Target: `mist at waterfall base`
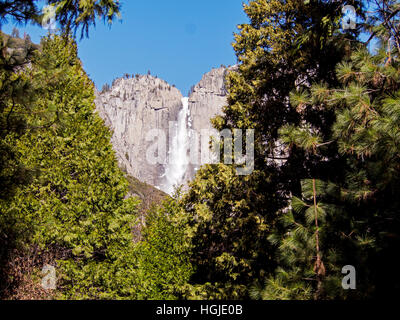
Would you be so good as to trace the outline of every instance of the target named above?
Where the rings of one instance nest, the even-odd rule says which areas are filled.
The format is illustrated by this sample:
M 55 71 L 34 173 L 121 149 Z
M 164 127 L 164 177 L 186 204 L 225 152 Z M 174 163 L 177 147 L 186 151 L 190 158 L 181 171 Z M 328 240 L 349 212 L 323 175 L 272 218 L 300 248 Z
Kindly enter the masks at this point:
M 188 105 L 189 97 L 184 97 L 182 100 L 182 107 L 179 112 L 177 121 L 172 129 L 173 134 L 170 138 L 170 146 L 168 154 L 168 161 L 165 169 L 164 178 L 164 182 L 161 189 L 165 192 L 171 195 L 174 193 L 176 187 L 182 184 L 189 162 L 189 154 L 188 156 L 189 142 L 190 112 Z

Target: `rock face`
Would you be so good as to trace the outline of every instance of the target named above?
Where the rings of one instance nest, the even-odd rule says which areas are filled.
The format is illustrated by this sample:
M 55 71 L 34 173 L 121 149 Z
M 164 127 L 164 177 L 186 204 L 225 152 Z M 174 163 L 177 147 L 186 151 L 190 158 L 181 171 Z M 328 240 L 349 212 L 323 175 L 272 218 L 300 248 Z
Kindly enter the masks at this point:
M 97 92 L 97 97 L 95 101 L 99 115 L 104 119 L 106 124 L 113 132 L 112 139 L 112 143 L 116 152 L 120 165 L 126 172 L 139 180 L 158 187 L 160 180 L 160 174 L 164 170 L 162 164 L 154 165 L 148 164 L 146 157 L 146 151 L 153 143 L 146 141 L 146 136 L 150 130 L 157 128 L 168 132 L 169 125 L 169 121 L 175 121 L 181 105 L 181 100 L 182 96 L 179 90 L 160 79 L 150 76 L 138 76 L 138 77 L 126 79 L 117 79 L 113 84 L 111 90 L 104 92 Z
M 211 128 L 210 118 L 222 113 L 222 108 L 226 103 L 226 96 L 227 94 L 225 86 L 225 76 L 227 72 L 227 68 L 217 68 L 219 69 L 214 69 L 204 75 L 199 83 L 195 85 L 192 92 L 189 97 L 189 106 L 191 121 L 191 128 L 199 132 L 202 129 L 206 129 Z
M 199 83 L 193 87 L 192 91 L 189 97 L 189 109 L 190 117 L 189 122 L 190 128 L 200 134 L 202 130 L 212 129 L 210 119 L 218 115 L 222 114 L 222 107 L 227 104 L 226 97 L 227 93 L 225 85 L 225 80 L 228 69 L 221 67 L 212 70 L 204 75 Z M 184 182 L 189 181 L 193 179 L 196 171 L 203 163 L 201 163 L 201 159 L 199 158 L 197 163 L 190 163 L 184 178 Z M 201 156 L 201 141 L 199 141 L 199 157 Z M 199 140 L 201 139 L 199 135 Z
M 169 148 L 169 131 L 170 122 L 177 122 L 179 113 L 182 109 L 182 95 L 179 90 L 160 79 L 150 76 L 139 76 L 132 78 L 123 78 L 115 80 L 111 88 L 104 92 L 96 92 L 96 107 L 99 114 L 112 131 L 112 143 L 116 152 L 120 166 L 131 175 L 144 182 L 165 189 L 165 175 L 168 164 L 168 158 L 166 164 L 150 164 L 146 157 L 146 153 L 155 141 L 147 141 L 146 136 L 152 129 L 161 129 L 165 134 L 168 152 Z M 203 129 L 211 129 L 210 119 L 221 112 L 222 108 L 226 103 L 225 77 L 227 69 L 222 67 L 212 70 L 203 76 L 200 82 L 194 86 L 188 100 L 189 114 L 186 125 L 197 132 Z M 183 178 L 179 183 L 184 183 L 193 178 L 197 165 L 189 164 Z

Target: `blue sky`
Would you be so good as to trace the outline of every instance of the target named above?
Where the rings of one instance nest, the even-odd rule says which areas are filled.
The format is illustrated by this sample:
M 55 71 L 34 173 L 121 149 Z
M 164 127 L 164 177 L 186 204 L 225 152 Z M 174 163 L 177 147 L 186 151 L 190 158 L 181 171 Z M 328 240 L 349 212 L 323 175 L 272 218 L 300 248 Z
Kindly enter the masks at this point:
M 190 87 L 198 82 L 204 73 L 222 64 L 227 65 L 232 65 L 236 63 L 236 58 L 231 45 L 233 41 L 233 33 L 237 31 L 237 24 L 249 22 L 242 8 L 243 0 L 126 0 L 122 2 L 122 20 L 115 22 L 110 28 L 101 21 L 97 22 L 97 27 L 90 30 L 89 39 L 78 40 L 79 55 L 86 71 L 99 89 L 106 83 L 111 83 L 113 79 L 121 76 L 125 73 L 134 74 L 147 74 L 149 69 L 152 75 L 156 75 L 170 83 L 175 85 L 186 95 Z M 45 30 L 34 26 L 18 26 L 21 36 L 25 30 L 29 34 L 34 42 L 40 42 L 40 36 L 47 34 Z M 11 32 L 13 25 L 3 25 L 3 31 L 7 33 Z

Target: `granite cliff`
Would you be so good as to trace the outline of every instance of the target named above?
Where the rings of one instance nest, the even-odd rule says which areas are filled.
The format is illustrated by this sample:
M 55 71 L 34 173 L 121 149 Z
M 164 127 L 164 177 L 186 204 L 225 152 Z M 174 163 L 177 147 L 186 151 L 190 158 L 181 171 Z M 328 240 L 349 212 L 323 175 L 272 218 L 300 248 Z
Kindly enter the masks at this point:
M 181 163 L 180 170 L 185 171 L 176 177 L 174 183 L 166 177 L 171 169 L 167 166 L 173 157 L 178 158 L 177 162 L 182 162 L 186 155 L 172 155 L 171 152 L 176 152 L 172 147 L 173 135 L 184 134 L 190 129 L 200 132 L 200 130 L 211 128 L 210 119 L 221 112 L 222 108 L 226 103 L 225 75 L 228 69 L 221 67 L 212 70 L 204 75 L 199 83 L 192 88 L 189 98 L 185 100 L 179 90 L 161 79 L 148 75 L 122 78 L 115 80 L 111 88 L 96 93 L 96 107 L 98 112 L 113 133 L 112 141 L 120 166 L 130 175 L 144 182 L 157 187 L 167 192 L 171 193 L 172 184 L 184 184 L 193 177 L 196 169 L 199 165 Z M 161 129 L 165 134 L 168 152 L 165 164 L 151 164 L 146 157 L 146 153 L 155 141 L 148 141 L 148 133 L 155 129 Z M 184 132 L 171 130 L 169 125 L 178 127 L 178 121 L 184 122 Z M 188 109 L 183 114 L 185 101 Z M 174 148 L 183 154 L 182 148 Z M 175 143 L 182 144 L 182 138 Z

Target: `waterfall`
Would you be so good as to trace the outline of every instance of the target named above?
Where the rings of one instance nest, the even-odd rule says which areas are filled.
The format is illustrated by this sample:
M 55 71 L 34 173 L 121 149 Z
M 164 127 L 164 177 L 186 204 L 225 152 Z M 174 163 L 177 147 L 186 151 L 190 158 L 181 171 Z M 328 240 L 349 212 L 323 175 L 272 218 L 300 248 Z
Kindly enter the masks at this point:
M 189 116 L 188 97 L 184 97 L 182 100 L 182 108 L 179 112 L 177 122 L 170 123 L 170 143 L 168 155 L 168 161 L 165 169 L 163 191 L 171 195 L 174 191 L 175 187 L 183 183 L 184 176 L 186 172 L 189 162 L 188 147 L 189 149 Z

